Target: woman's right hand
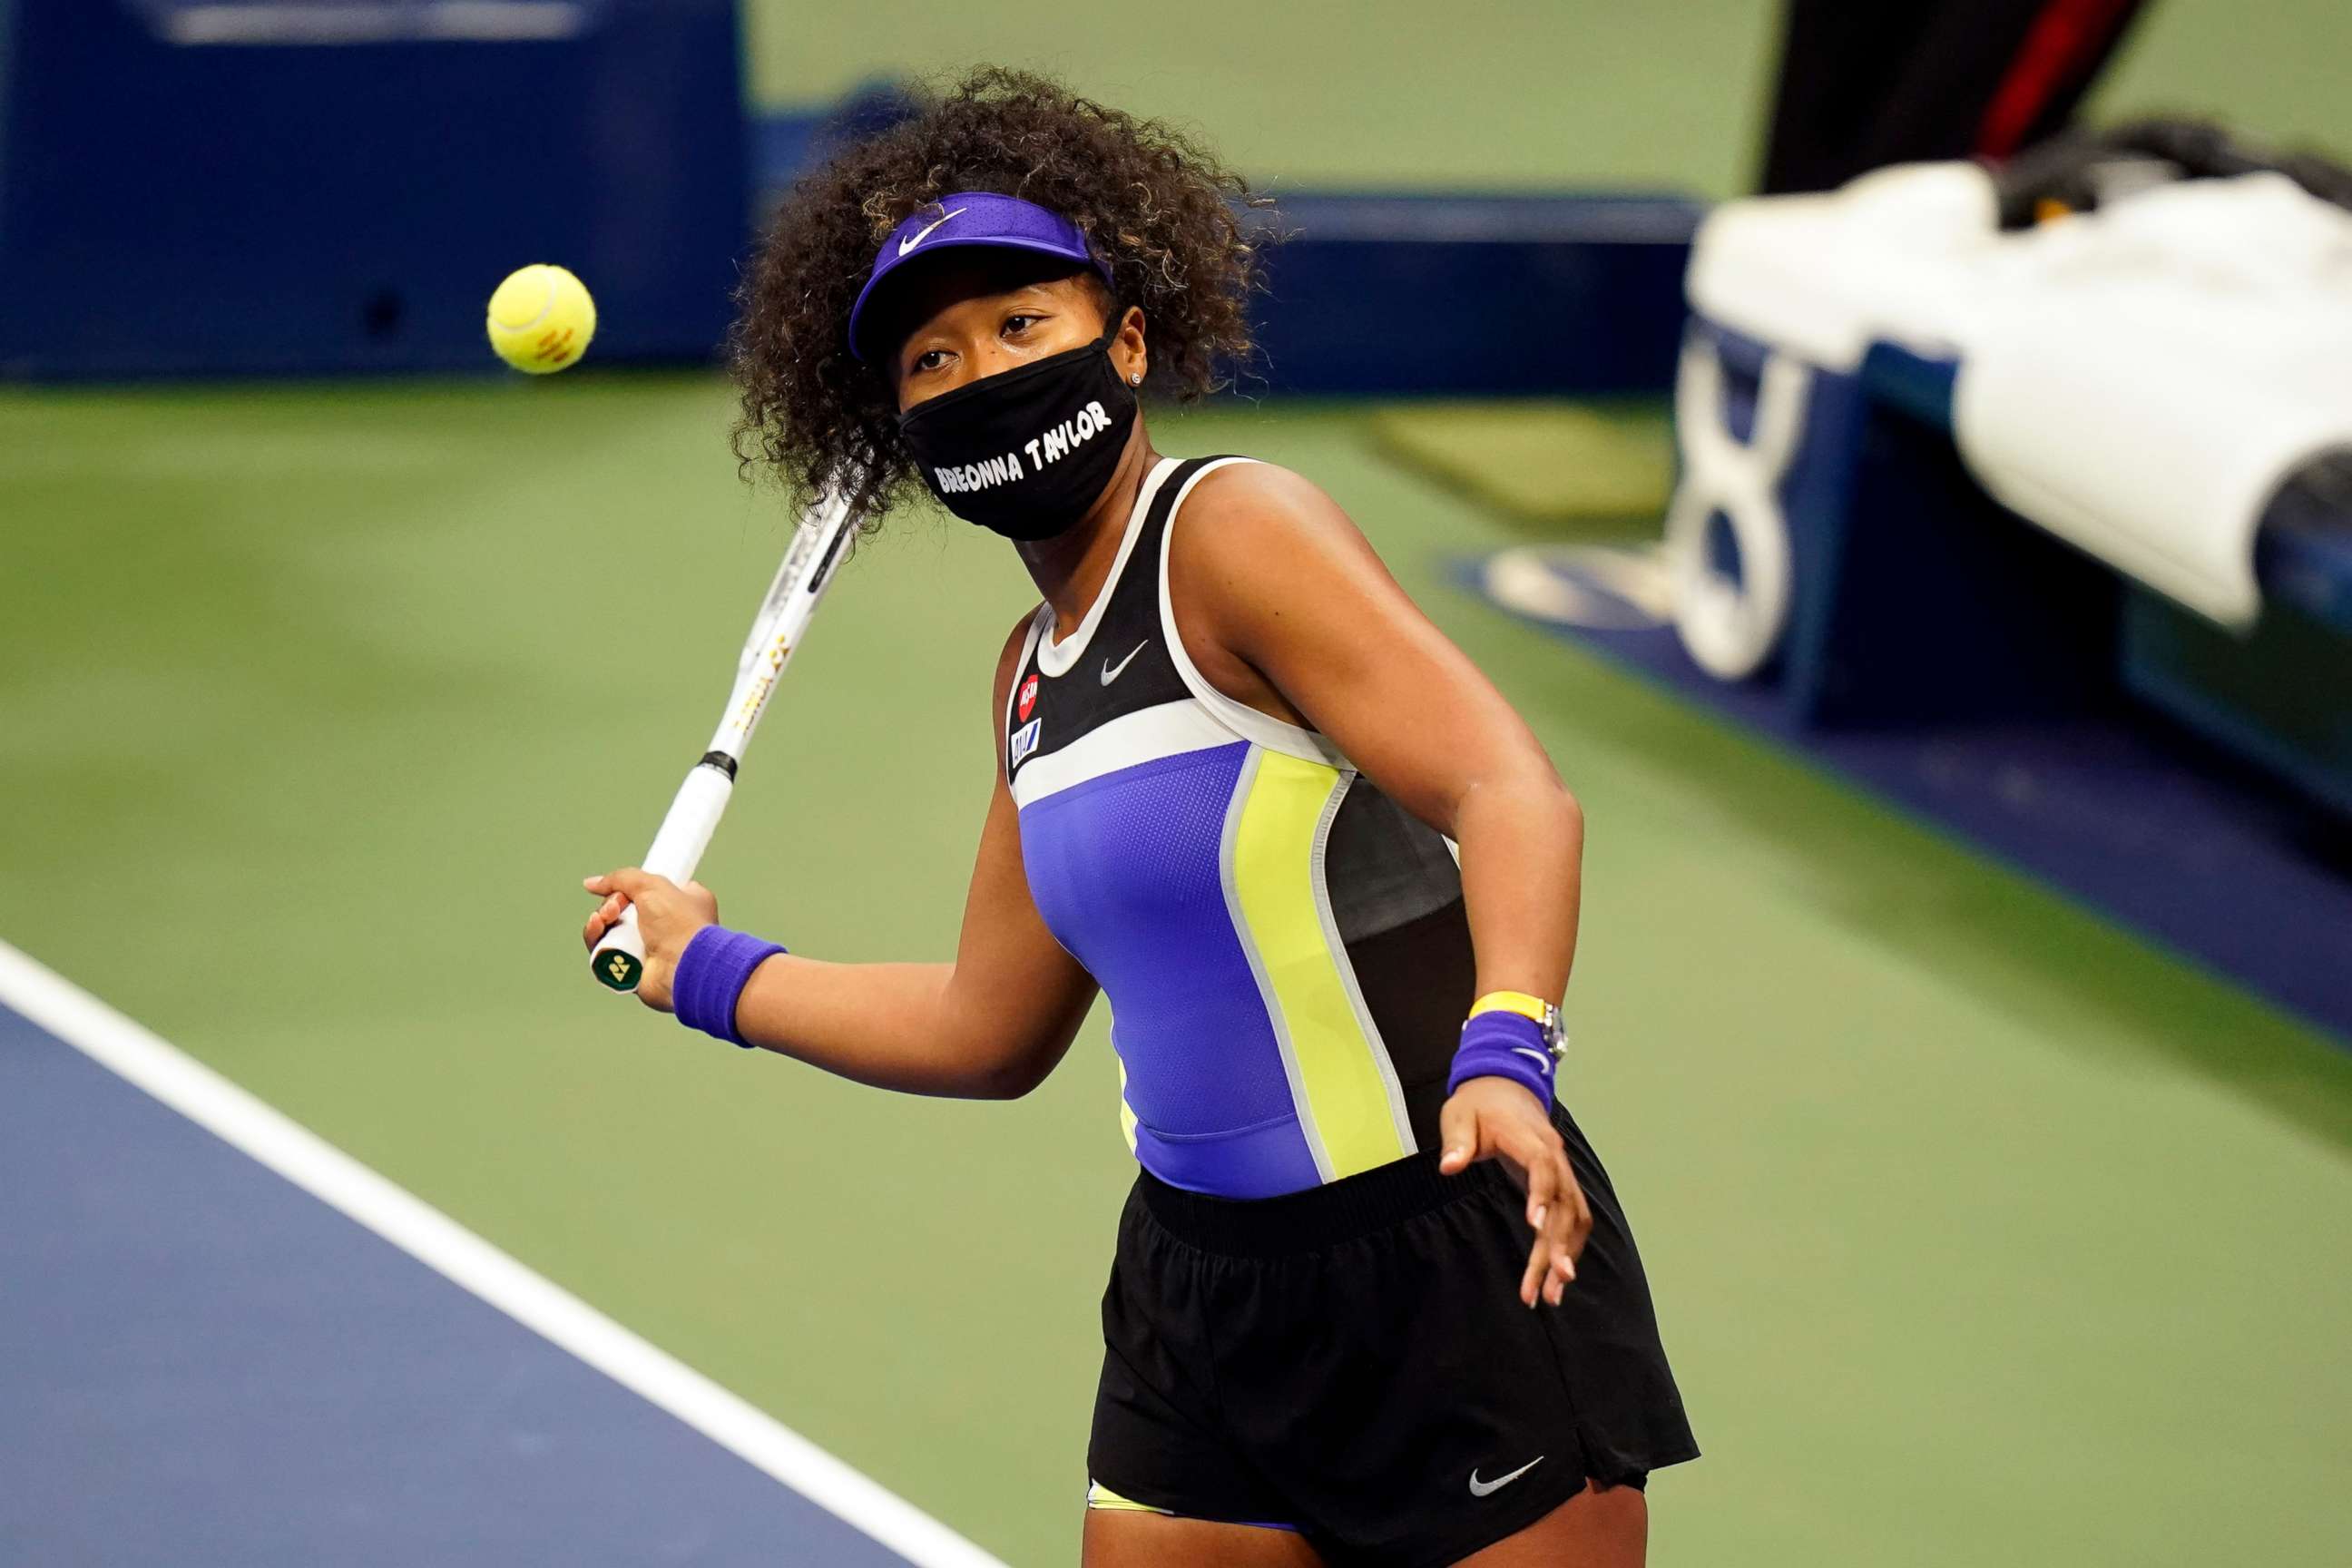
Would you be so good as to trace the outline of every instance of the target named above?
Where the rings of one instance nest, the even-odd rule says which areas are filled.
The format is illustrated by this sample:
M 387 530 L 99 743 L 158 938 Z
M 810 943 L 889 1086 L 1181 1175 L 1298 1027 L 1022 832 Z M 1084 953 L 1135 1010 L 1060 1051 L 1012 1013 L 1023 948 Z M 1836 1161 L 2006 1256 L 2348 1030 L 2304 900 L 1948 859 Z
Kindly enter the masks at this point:
M 697 931 L 719 921 L 716 895 L 698 881 L 681 885 L 633 866 L 583 879 L 583 888 L 603 899 L 583 927 L 583 942 L 591 952 L 627 909 L 635 907 L 646 964 L 635 993 L 645 1005 L 665 1013 L 672 1011 L 672 983 L 678 960 Z

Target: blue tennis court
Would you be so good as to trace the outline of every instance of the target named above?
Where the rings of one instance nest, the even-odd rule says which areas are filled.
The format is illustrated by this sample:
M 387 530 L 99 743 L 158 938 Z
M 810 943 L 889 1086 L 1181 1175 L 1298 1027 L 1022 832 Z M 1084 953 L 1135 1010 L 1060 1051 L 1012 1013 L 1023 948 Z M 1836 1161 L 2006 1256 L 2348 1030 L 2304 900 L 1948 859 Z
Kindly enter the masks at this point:
M 914 1562 L 992 1562 L 868 1483 L 835 1502 L 866 1514 L 879 1495 L 889 1529 L 937 1535 L 903 1555 L 175 1110 L 18 1013 L 0 1007 L 0 1240 L 8 1281 L 0 1322 L 0 1444 L 12 1474 L 0 1491 L 0 1560 L 13 1563 L 235 1563 L 243 1564 L 814 1563 L 865 1568 Z M 575 1314 L 634 1366 L 627 1333 L 572 1302 Z M 212 1111 L 268 1139 L 269 1116 L 240 1120 L 234 1089 Z M 355 1190 L 329 1164 L 319 1178 L 346 1196 Z M 510 1261 L 482 1278 L 532 1279 Z M 544 1284 L 530 1296 L 542 1307 L 567 1300 Z M 195 1093 L 210 1075 L 177 1058 Z M 139 1052 L 168 1071 L 174 1058 Z

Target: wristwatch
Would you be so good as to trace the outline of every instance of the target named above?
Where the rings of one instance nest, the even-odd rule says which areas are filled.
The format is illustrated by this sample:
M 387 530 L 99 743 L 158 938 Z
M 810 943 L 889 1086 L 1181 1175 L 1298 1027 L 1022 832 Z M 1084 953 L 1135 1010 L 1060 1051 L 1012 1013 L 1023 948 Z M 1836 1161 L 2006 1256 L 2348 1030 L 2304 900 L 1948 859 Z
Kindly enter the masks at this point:
M 1540 1027 L 1545 1047 L 1550 1052 L 1555 1067 L 1564 1060 L 1568 1041 L 1559 1008 L 1555 1005 L 1528 994 L 1512 991 L 1496 991 L 1481 995 L 1474 1004 L 1468 1016 L 1474 1018 L 1484 1013 L 1501 1011 L 1516 1014 L 1533 1019 Z

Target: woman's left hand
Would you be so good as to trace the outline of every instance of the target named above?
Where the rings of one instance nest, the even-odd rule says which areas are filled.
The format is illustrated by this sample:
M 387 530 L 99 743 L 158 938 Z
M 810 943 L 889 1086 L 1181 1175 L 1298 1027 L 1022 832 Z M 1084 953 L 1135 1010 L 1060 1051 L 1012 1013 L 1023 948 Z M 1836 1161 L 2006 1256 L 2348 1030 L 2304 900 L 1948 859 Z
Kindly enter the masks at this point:
M 1565 1152 L 1564 1142 L 1543 1107 L 1525 1086 L 1507 1079 L 1483 1076 L 1464 1081 L 1441 1111 L 1442 1173 L 1454 1175 L 1476 1162 L 1495 1157 L 1527 1196 L 1526 1218 L 1536 1236 L 1520 1289 L 1520 1300 L 1532 1309 L 1539 1299 L 1559 1306 L 1592 1224 L 1590 1211 Z

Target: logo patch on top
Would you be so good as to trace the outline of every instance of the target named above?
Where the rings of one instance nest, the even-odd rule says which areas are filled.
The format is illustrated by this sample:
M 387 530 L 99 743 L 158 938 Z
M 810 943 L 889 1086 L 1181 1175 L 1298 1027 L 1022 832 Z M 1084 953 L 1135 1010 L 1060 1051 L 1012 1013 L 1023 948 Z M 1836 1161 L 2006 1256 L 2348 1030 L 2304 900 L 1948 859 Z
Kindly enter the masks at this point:
M 1038 748 L 1043 719 L 1032 719 L 1013 734 L 1009 750 L 1009 766 L 1017 766 Z
M 1035 704 L 1039 688 L 1039 676 L 1033 671 L 1024 682 L 1019 689 L 1017 700 L 1017 712 L 1020 719 L 1025 721 L 1031 718 Z

